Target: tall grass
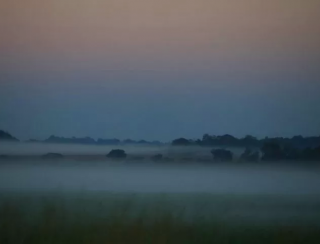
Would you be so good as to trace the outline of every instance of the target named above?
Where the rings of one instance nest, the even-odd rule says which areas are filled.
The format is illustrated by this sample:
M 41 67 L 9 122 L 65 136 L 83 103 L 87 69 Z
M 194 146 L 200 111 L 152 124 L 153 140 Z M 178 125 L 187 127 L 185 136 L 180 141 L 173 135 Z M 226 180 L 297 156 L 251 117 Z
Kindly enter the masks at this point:
M 320 229 L 316 226 L 309 226 L 289 225 L 279 226 L 246 224 L 242 225 L 232 225 L 214 217 L 208 218 L 194 215 L 192 219 L 186 218 L 184 211 L 172 211 L 161 203 L 137 209 L 131 199 L 113 200 L 107 207 L 105 202 L 97 202 L 94 211 L 87 209 L 85 204 L 80 208 L 68 206 L 64 199 L 55 199 L 48 198 L 42 200 L 32 207 L 26 205 L 22 199 L 8 199 L 0 203 L 0 244 L 74 244 L 92 244 L 99 243 L 121 244 L 132 243 L 136 244 L 143 243 L 161 244 L 165 243 L 180 244 L 196 244 L 209 243 L 226 244 L 275 243 L 288 244 L 298 243 L 305 244 L 320 243 Z

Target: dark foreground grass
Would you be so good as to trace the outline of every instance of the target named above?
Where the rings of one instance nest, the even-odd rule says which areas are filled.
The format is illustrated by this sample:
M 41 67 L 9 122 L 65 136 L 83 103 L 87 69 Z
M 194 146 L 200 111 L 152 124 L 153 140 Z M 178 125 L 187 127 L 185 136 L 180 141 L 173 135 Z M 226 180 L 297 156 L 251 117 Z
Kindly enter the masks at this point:
M 131 243 L 135 244 L 144 243 L 160 244 L 165 243 L 180 244 L 200 244 L 204 243 L 231 244 L 258 244 L 271 243 L 292 244 L 296 243 L 307 244 L 320 244 L 320 229 L 316 226 L 282 225 L 256 225 L 252 224 L 234 225 L 212 218 L 204 218 L 195 215 L 192 219 L 185 218 L 183 211 L 178 213 L 156 206 L 151 206 L 148 211 L 141 208 L 138 213 L 132 214 L 129 201 L 116 202 L 107 209 L 100 209 L 102 215 L 87 213 L 85 209 L 79 209 L 75 211 L 64 205 L 62 201 L 43 201 L 35 207 L 36 211 L 26 208 L 22 199 L 18 200 L 10 200 L 1 202 L 0 209 L 0 244 L 20 244 L 24 243 L 41 244 L 92 244 L 99 243 L 122 244 Z M 104 214 L 106 210 L 109 214 Z

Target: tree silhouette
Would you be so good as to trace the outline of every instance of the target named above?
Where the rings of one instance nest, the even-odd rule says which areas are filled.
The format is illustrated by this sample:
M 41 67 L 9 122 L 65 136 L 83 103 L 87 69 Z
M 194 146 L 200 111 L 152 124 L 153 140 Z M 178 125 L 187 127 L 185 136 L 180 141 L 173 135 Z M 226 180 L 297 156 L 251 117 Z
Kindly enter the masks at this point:
M 285 159 L 285 155 L 281 147 L 278 143 L 269 141 L 271 142 L 265 142 L 261 149 L 262 153 L 263 153 L 262 160 L 272 160 L 270 161 L 276 160 L 280 160 Z
M 9 133 L 2 130 L 0 130 L 0 141 L 10 141 L 15 142 L 13 141 L 18 141 L 18 139 L 14 137 L 10 134 Z
M 240 161 L 256 162 L 259 161 L 259 153 L 258 151 L 254 151 L 249 148 L 246 148 L 244 152 L 242 153 L 240 157 Z
M 126 158 L 127 156 L 127 155 L 124 150 L 120 149 L 114 149 L 110 151 L 107 155 L 108 158 Z
M 172 145 L 176 146 L 180 145 L 178 146 L 186 146 L 191 145 L 191 142 L 188 140 L 184 138 L 178 138 L 180 139 L 176 139 L 172 141 Z
M 211 151 L 211 152 L 215 161 L 232 161 L 233 157 L 233 155 L 231 151 L 223 149 L 214 149 L 212 150 Z

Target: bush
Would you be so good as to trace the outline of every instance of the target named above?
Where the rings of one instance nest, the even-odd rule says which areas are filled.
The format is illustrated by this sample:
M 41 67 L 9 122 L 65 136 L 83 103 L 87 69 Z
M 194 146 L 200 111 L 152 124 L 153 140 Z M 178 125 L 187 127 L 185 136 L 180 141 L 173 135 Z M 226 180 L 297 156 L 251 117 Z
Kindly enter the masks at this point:
M 251 149 L 247 148 L 246 148 L 244 152 L 241 154 L 240 159 L 242 161 L 255 162 L 259 161 L 259 152 L 257 151 L 252 151 Z
M 191 145 L 191 143 L 188 139 L 182 138 L 178 138 L 180 139 L 176 139 L 172 141 L 172 145 L 175 146 L 186 146 Z
M 281 160 L 285 159 L 285 155 L 280 145 L 275 142 L 267 142 L 262 146 L 261 150 L 263 154 L 262 159 L 263 160 Z
M 215 161 L 232 161 L 233 157 L 233 153 L 231 151 L 224 149 L 214 149 L 212 150 L 211 151 L 211 152 Z
M 59 153 L 58 153 L 48 153 L 42 156 L 43 159 L 61 159 L 65 157 L 61 154 Z
M 126 158 L 127 156 L 127 155 L 124 150 L 120 149 L 114 149 L 110 151 L 107 155 L 108 158 Z

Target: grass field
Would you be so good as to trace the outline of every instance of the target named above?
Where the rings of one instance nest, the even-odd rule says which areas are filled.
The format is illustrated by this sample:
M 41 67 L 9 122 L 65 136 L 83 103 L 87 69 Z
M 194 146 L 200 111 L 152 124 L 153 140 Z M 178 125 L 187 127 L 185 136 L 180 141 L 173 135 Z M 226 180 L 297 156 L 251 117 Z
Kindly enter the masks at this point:
M 293 199 L 270 196 L 236 196 L 201 194 L 191 195 L 177 194 L 173 195 L 155 194 L 136 195 L 130 194 L 75 193 L 38 194 L 3 193 L 0 198 L 0 244 L 15 244 L 30 243 L 34 244 L 109 243 L 199 243 L 269 243 L 320 243 L 320 212 L 319 201 L 308 201 L 300 200 L 293 203 Z M 274 216 L 270 220 L 265 216 Z M 283 214 L 282 218 L 278 217 Z

